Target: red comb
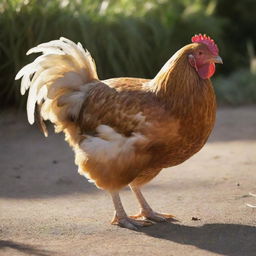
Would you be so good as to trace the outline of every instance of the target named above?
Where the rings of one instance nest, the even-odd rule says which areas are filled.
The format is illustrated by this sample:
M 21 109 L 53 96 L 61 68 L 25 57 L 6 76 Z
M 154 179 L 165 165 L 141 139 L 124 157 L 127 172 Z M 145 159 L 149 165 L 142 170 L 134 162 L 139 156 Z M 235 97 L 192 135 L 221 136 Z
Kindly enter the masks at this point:
M 212 39 L 208 36 L 205 34 L 204 35 L 200 34 L 198 35 L 196 35 L 191 38 L 191 41 L 194 43 L 202 43 L 207 45 L 209 49 L 214 55 L 218 55 L 219 50 L 213 39 Z

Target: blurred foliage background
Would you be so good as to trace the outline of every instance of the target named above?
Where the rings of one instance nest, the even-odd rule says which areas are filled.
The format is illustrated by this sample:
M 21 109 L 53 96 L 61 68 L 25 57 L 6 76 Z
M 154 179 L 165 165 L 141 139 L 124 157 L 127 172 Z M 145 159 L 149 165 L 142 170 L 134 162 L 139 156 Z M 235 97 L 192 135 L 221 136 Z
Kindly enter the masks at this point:
M 121 76 L 130 76 L 152 78 L 161 67 L 172 55 L 178 49 L 189 42 L 192 35 L 196 33 L 206 33 L 215 39 L 220 49 L 220 54 L 225 62 L 223 66 L 218 65 L 214 83 L 219 104 L 228 104 L 235 105 L 256 103 L 256 60 L 254 51 L 256 44 L 256 0 L 146 0 L 52 0 L 0 0 L 0 101 L 1 107 L 14 106 L 21 106 L 24 100 L 19 93 L 19 82 L 14 81 L 15 75 L 20 68 L 36 57 L 34 56 L 25 56 L 26 51 L 37 44 L 64 36 L 74 41 L 79 41 L 90 51 L 96 62 L 100 79 Z

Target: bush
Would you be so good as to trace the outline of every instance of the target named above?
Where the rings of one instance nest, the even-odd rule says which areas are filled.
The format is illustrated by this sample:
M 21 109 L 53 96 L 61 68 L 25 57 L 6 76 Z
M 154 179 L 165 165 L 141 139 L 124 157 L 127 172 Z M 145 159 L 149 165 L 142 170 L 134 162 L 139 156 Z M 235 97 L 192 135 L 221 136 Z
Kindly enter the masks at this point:
M 146 1 L 136 0 L 121 0 L 117 1 L 103 0 L 78 0 L 74 1 L 64 0 L 3 0 L 0 4 L 0 87 L 0 98 L 2 106 L 22 104 L 25 99 L 19 95 L 19 82 L 14 82 L 15 75 L 21 67 L 33 60 L 36 56 L 25 56 L 26 51 L 40 43 L 55 39 L 63 36 L 75 41 L 79 41 L 90 51 L 96 62 L 99 75 L 101 79 L 119 76 L 130 76 L 152 78 L 161 67 L 175 51 L 189 42 L 192 35 L 199 32 L 211 35 L 217 41 L 226 64 L 220 70 L 228 74 L 240 67 L 239 64 L 246 66 L 244 58 L 248 58 L 243 46 L 241 51 L 237 44 L 244 44 L 246 40 L 230 40 L 226 33 L 231 25 L 223 10 L 219 8 L 224 2 L 215 0 L 150 0 Z M 232 5 L 225 10 L 231 15 Z M 217 93 L 226 93 L 224 88 Z M 228 97 L 222 96 L 223 103 Z M 226 81 L 224 77 L 218 81 Z
M 220 104 L 236 105 L 249 104 L 256 103 L 256 75 L 246 69 L 241 69 L 234 72 L 230 75 L 225 77 L 220 77 L 215 79 L 214 83 L 217 99 Z
M 248 42 L 252 42 L 254 49 L 256 46 L 256 21 L 255 17 L 256 9 L 256 0 L 219 0 L 216 6 L 215 16 L 220 17 L 225 20 L 222 27 L 223 31 L 222 35 L 222 39 L 224 43 L 222 46 L 223 58 L 228 60 L 228 65 L 224 65 L 223 70 L 227 73 L 233 72 L 235 69 L 249 67 L 250 63 L 248 56 L 247 50 L 247 46 Z

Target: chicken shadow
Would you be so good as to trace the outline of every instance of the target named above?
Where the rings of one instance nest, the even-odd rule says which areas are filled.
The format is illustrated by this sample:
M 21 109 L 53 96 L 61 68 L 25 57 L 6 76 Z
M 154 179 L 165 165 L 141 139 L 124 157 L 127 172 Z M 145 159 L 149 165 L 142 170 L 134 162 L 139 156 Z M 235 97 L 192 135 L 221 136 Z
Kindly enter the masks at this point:
M 1 127 L 0 134 L 2 130 L 4 134 L 8 134 L 8 129 L 10 130 L 17 125 L 18 127 L 18 132 L 11 136 L 0 136 L 0 143 L 2 148 L 0 155 L 0 198 L 46 198 L 72 194 L 75 193 L 81 193 L 88 194 L 97 193 L 100 191 L 91 183 L 90 183 L 83 177 L 77 173 L 77 167 L 74 163 L 74 154 L 71 149 L 65 141 L 63 134 L 53 134 L 53 129 L 51 126 L 49 137 L 47 141 L 42 134 L 41 135 L 36 126 L 32 128 L 17 121 L 13 120 L 10 124 L 5 127 Z M 29 138 L 26 136 L 29 132 Z
M 147 235 L 155 238 L 167 240 L 177 243 L 187 245 L 191 245 L 201 249 L 205 250 L 222 255 L 231 256 L 240 256 L 244 255 L 249 256 L 256 256 L 256 227 L 252 226 L 236 224 L 224 224 L 220 223 L 206 224 L 202 226 L 188 226 L 182 225 L 178 223 L 159 223 L 150 227 L 144 228 L 140 231 Z
M 2 250 L 4 251 L 9 248 L 9 249 L 13 249 L 17 251 L 28 255 L 43 256 L 50 256 L 55 254 L 53 253 L 55 252 L 42 249 L 39 249 L 31 245 L 28 245 L 23 243 L 19 243 L 9 240 L 0 240 L 0 253 Z

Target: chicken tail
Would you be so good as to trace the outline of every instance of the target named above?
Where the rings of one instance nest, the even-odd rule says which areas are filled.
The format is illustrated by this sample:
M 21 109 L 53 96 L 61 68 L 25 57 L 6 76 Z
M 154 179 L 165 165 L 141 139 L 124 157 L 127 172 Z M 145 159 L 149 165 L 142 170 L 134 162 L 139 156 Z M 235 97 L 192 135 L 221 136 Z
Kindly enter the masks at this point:
M 29 123 L 33 124 L 35 120 L 35 111 L 36 105 L 40 105 L 39 118 L 41 127 L 45 129 L 43 120 L 49 120 L 62 130 L 65 129 L 65 123 L 76 120 L 78 116 L 86 95 L 94 82 L 98 80 L 95 63 L 88 51 L 83 49 L 80 43 L 76 44 L 68 39 L 61 37 L 60 39 L 41 44 L 29 50 L 27 54 L 42 52 L 42 55 L 38 57 L 31 63 L 23 67 L 18 73 L 15 78 L 16 80 L 22 78 L 21 85 L 21 93 L 23 96 L 28 89 L 29 91 L 27 105 L 27 114 Z M 47 131 L 43 133 L 47 136 Z

